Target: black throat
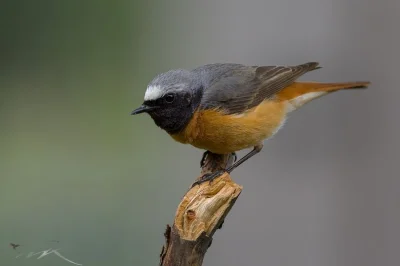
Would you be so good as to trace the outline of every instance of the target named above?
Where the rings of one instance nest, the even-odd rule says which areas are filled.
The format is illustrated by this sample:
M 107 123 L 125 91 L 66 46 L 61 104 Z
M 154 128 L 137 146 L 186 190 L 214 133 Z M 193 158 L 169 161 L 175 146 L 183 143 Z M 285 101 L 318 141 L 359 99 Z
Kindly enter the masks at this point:
M 187 98 L 181 97 L 175 104 L 171 106 L 162 106 L 158 109 L 152 110 L 149 114 L 152 118 L 157 126 L 158 126 L 170 134 L 176 134 L 180 132 L 185 129 L 188 124 L 193 116 L 194 112 L 196 111 L 200 104 L 201 99 L 203 90 L 202 88 L 197 90 L 191 97 L 192 97 L 189 104 Z

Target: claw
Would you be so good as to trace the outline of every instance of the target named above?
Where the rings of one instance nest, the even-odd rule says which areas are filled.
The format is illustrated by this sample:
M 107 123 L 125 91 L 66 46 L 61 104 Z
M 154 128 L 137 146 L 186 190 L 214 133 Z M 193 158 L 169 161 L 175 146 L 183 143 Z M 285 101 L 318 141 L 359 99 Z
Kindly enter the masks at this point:
M 199 180 L 193 183 L 192 187 L 199 185 L 205 182 L 209 181 L 210 185 L 211 184 L 213 180 L 222 175 L 225 171 L 220 170 L 215 172 L 203 175 Z

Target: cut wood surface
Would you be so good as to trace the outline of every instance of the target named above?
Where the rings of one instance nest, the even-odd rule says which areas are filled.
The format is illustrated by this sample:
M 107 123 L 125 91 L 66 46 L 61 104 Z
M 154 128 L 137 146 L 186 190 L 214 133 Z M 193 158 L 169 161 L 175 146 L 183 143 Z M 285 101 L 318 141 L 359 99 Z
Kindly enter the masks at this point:
M 211 246 L 212 238 L 216 230 L 220 228 L 243 188 L 231 180 L 229 174 L 225 173 L 211 182 L 208 181 L 192 187 L 183 197 L 177 209 L 174 221 L 172 227 L 168 225 L 165 234 L 166 242 L 162 249 L 160 256 L 160 266 L 197 266 L 202 264 L 207 249 Z M 224 169 L 233 163 L 234 156 L 230 155 L 220 155 L 209 153 L 205 159 L 201 174 L 196 181 L 205 174 Z

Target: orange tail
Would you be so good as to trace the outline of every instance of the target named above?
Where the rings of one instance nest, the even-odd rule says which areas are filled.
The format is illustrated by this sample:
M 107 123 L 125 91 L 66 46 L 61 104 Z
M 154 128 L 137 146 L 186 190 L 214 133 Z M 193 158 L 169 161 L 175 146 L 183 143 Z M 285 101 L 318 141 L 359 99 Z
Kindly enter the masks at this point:
M 304 82 L 295 82 L 284 89 L 277 94 L 278 99 L 282 101 L 288 101 L 291 105 L 291 111 L 292 111 L 309 102 L 310 101 L 332 92 L 344 89 L 357 89 L 366 88 L 371 82 L 355 82 L 333 83 Z

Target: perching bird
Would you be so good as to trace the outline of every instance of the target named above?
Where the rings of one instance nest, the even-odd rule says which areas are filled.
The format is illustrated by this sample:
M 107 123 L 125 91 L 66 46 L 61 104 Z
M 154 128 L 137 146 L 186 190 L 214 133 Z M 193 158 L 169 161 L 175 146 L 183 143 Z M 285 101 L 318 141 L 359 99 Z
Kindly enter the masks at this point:
M 205 65 L 192 70 L 173 70 L 157 75 L 149 84 L 145 93 L 143 104 L 130 114 L 148 113 L 152 118 L 157 126 L 165 130 L 174 140 L 217 154 L 230 154 L 240 150 L 252 147 L 254 149 L 225 170 L 229 173 L 238 166 L 261 150 L 263 146 L 263 141 L 271 137 L 279 131 L 285 122 L 288 114 L 314 99 L 332 92 L 344 89 L 366 88 L 370 82 L 319 83 L 315 82 L 300 82 L 296 81 L 299 77 L 308 72 L 319 68 L 317 61 L 294 66 L 246 66 L 241 64 L 221 63 Z M 201 182 L 214 179 L 222 173 L 217 172 L 203 177 Z

